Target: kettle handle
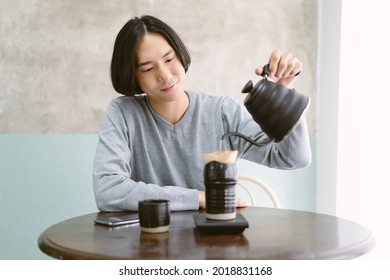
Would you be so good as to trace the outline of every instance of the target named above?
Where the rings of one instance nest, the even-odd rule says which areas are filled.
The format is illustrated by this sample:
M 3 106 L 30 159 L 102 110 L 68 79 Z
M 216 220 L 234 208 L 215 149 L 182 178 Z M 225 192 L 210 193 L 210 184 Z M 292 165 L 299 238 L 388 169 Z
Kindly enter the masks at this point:
M 263 67 L 263 71 L 261 75 L 262 76 L 266 79 L 268 79 L 268 77 L 270 73 L 270 68 L 269 70 L 270 65 L 269 63 L 264 66 Z M 298 76 L 301 72 L 300 70 L 299 72 L 298 72 L 293 76 Z
M 263 71 L 261 75 L 263 77 L 266 79 L 267 79 L 269 74 L 270 74 L 270 68 L 269 70 L 270 64 L 265 64 L 267 65 L 263 66 Z
M 268 77 L 270 73 L 270 68 L 269 70 L 270 64 L 267 64 L 263 66 L 263 71 L 261 75 L 265 80 L 269 80 Z M 243 93 L 247 93 L 251 92 L 253 88 L 253 84 L 251 80 L 247 82 L 247 83 L 243 88 L 241 92 Z M 299 72 L 294 75 L 297 76 L 302 72 L 300 70 Z

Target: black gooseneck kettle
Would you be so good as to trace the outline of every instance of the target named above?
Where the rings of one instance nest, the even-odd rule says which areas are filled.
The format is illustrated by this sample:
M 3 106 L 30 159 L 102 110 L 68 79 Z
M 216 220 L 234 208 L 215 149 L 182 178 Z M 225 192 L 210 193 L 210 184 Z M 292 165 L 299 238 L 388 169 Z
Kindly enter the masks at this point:
M 252 144 L 258 146 L 263 146 L 273 142 L 279 142 L 289 135 L 292 130 L 297 126 L 300 120 L 309 106 L 310 102 L 310 98 L 293 89 L 289 89 L 272 81 L 268 78 L 269 72 L 269 63 L 264 68 L 261 80 L 253 86 L 252 81 L 249 81 L 242 90 L 242 93 L 246 93 L 247 95 L 244 101 L 245 106 L 255 122 L 258 123 L 261 128 L 269 138 L 269 142 L 259 143 L 254 141 L 248 137 L 238 132 L 229 132 L 223 135 L 221 142 L 225 137 L 236 136 L 243 138 Z

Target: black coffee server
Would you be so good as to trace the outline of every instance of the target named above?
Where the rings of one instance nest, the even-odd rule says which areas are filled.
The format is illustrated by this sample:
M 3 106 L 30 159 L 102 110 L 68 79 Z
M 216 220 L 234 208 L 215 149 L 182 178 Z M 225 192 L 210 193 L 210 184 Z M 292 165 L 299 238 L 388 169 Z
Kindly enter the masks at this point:
M 236 218 L 236 191 L 235 189 L 238 177 L 236 163 L 237 151 L 220 151 L 210 154 L 205 154 L 204 180 L 205 188 L 206 210 L 206 218 L 214 220 L 230 220 Z M 208 156 L 210 159 L 206 160 Z

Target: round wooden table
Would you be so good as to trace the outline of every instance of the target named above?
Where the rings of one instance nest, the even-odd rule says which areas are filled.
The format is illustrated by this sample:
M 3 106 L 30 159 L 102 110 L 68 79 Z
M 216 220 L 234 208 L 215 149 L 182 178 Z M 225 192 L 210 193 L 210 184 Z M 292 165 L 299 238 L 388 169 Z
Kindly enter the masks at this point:
M 189 259 L 197 260 L 206 259 L 339 259 L 353 259 L 368 252 L 374 247 L 374 240 L 369 230 L 354 222 L 334 216 L 301 211 L 255 207 L 238 209 L 250 225 L 240 234 L 226 234 L 210 235 L 201 233 L 195 225 L 193 217 L 194 213 L 204 213 L 196 211 L 172 212 L 169 232 L 156 234 L 150 233 L 144 233 L 140 231 L 139 224 L 112 228 L 94 224 L 94 219 L 98 216 L 128 214 L 128 212 L 116 213 L 106 213 L 102 212 L 89 214 L 63 221 L 50 227 L 41 234 L 38 241 L 38 245 L 43 252 L 55 258 L 62 259 Z

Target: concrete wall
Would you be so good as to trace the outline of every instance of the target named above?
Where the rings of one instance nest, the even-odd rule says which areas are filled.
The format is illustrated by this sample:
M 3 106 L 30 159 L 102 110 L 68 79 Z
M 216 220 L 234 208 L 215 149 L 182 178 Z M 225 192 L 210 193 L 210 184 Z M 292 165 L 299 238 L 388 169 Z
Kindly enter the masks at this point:
M 0 0 L 0 49 L 1 61 L 0 74 L 1 80 L 0 103 L 0 132 L 45 133 L 62 133 L 97 132 L 109 100 L 117 95 L 112 88 L 109 77 L 109 67 L 114 40 L 119 30 L 127 20 L 134 16 L 146 14 L 155 15 L 168 23 L 179 33 L 191 52 L 193 60 L 187 79 L 187 88 L 218 95 L 233 95 L 242 100 L 240 92 L 247 79 L 256 78 L 253 69 L 266 63 L 269 55 L 276 48 L 293 52 L 304 64 L 304 70 L 296 88 L 315 99 L 315 89 L 317 29 L 317 1 L 307 0 L 278 0 L 274 1 L 258 0 L 200 0 L 180 1 L 176 0 L 154 1 L 114 1 L 92 0 L 69 1 L 59 0 Z M 313 132 L 315 108 L 314 102 L 308 114 L 309 127 Z
M 128 19 L 136 15 L 151 14 L 164 20 L 177 30 L 191 51 L 193 62 L 187 76 L 187 88 L 218 95 L 232 95 L 243 101 L 240 91 L 248 79 L 257 79 L 254 74 L 255 67 L 266 63 L 269 53 L 276 48 L 292 51 L 304 62 L 304 70 L 295 87 L 313 98 L 312 105 L 307 115 L 313 152 L 315 148 L 317 17 L 317 0 L 245 0 L 241 1 L 219 0 L 116 1 L 88 0 L 71 1 L 59 0 L 0 0 L 0 221 L 0 259 L 42 259 L 49 258 L 38 250 L 37 241 L 40 233 L 52 224 L 74 216 L 96 211 L 91 182 L 92 163 L 101 121 L 109 101 L 117 95 L 110 84 L 109 69 L 113 43 L 118 31 Z M 271 185 L 279 197 L 284 208 L 303 210 L 315 210 L 315 157 L 312 166 L 307 169 L 296 171 L 273 170 L 243 161 L 239 163 L 239 170 L 249 174 L 259 176 Z M 269 206 L 267 198 L 257 198 L 261 205 Z

